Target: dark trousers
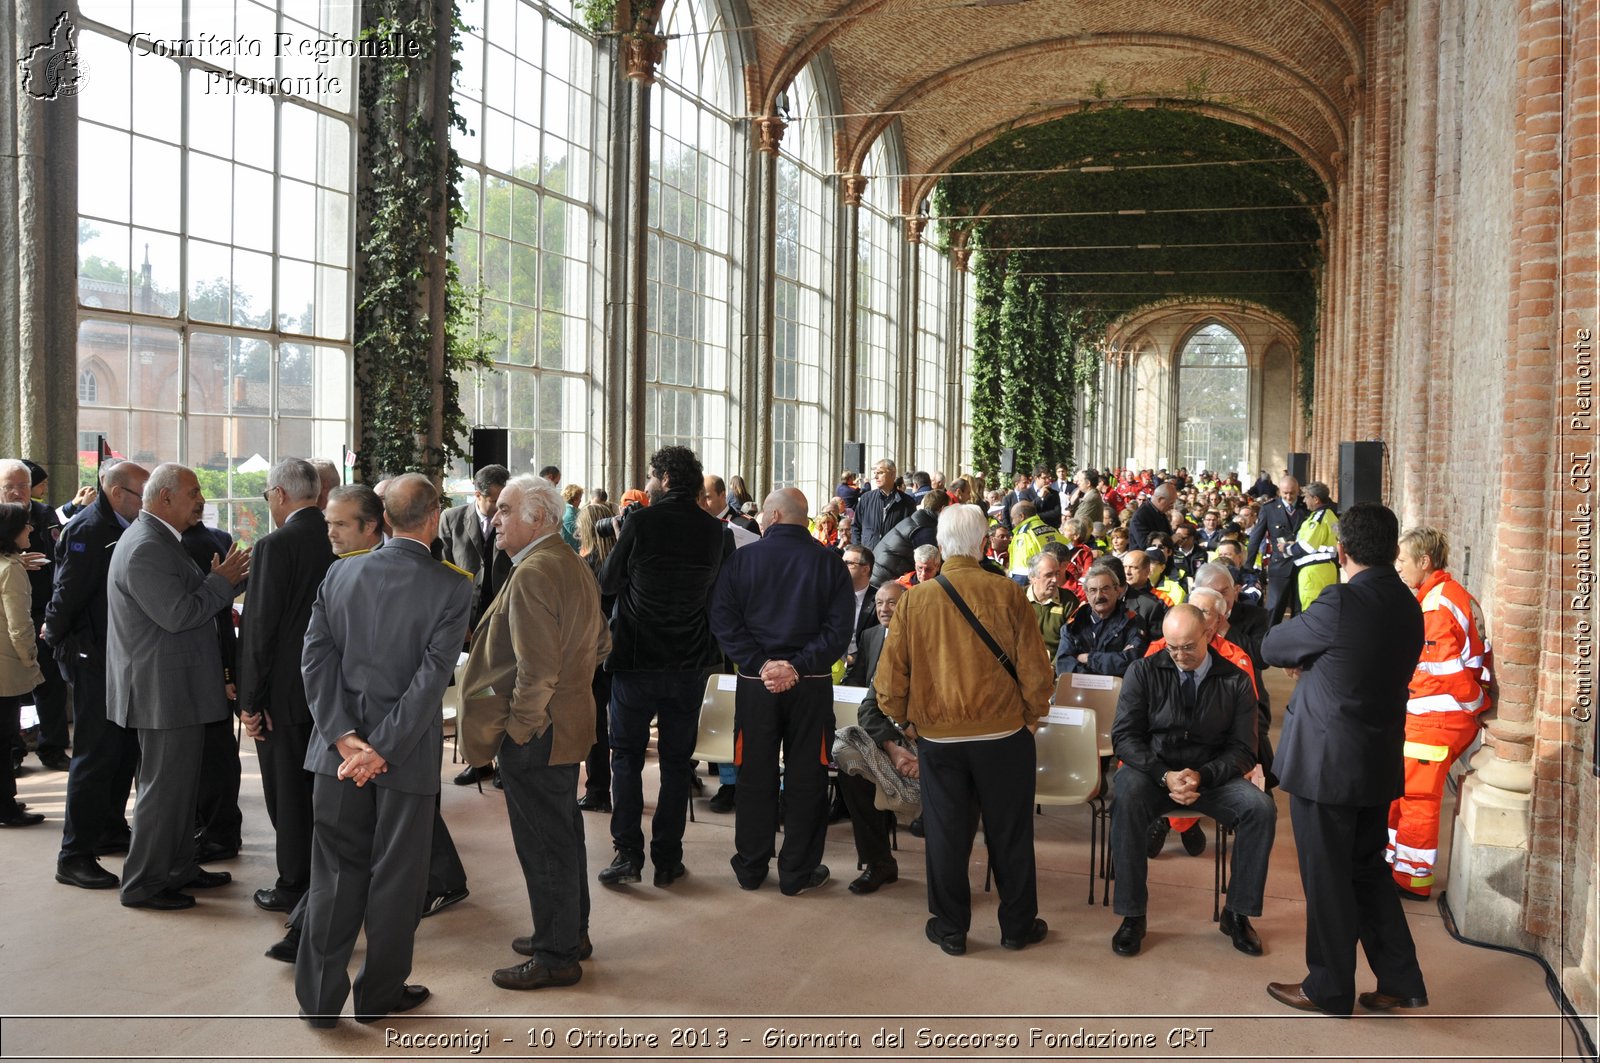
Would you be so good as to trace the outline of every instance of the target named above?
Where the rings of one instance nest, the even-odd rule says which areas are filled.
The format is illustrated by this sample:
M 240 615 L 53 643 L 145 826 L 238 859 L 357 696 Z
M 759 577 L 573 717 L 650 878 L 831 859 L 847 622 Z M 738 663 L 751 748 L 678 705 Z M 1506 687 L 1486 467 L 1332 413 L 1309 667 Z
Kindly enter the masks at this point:
M 1426 991 L 1409 928 L 1385 858 L 1389 806 L 1335 806 L 1290 795 L 1290 809 L 1306 906 L 1306 958 L 1308 973 L 1302 984 L 1305 994 L 1325 1011 L 1349 1015 L 1355 1000 L 1355 948 L 1358 940 L 1375 975 L 1378 992 L 1399 997 L 1423 997 Z
M 196 834 L 200 841 L 236 850 L 241 844 L 242 815 L 239 806 L 241 773 L 235 717 L 231 717 L 206 725 L 196 817 Z
M 302 940 L 296 963 L 296 993 L 301 1011 L 308 1015 L 338 1016 L 351 989 L 348 966 L 359 931 L 366 928 L 366 958 L 353 986 L 356 1014 L 384 1014 L 396 1004 L 412 967 L 415 933 L 424 901 L 433 816 L 433 795 L 406 793 L 372 783 L 358 788 L 353 782 L 318 773 L 314 777 L 314 846 L 311 885 L 307 895 Z
M 457 891 L 466 887 L 466 873 L 453 839 L 442 817 L 439 794 L 434 794 L 434 817 L 427 875 L 427 895 L 431 897 Z
M 124 903 L 145 900 L 163 891 L 182 888 L 199 870 L 195 857 L 194 818 L 199 787 L 200 763 L 205 740 L 205 724 L 169 728 L 137 730 L 141 750 L 138 787 L 129 852 L 124 864 L 121 898 Z
M 827 768 L 833 735 L 832 686 L 829 676 L 802 677 L 793 689 L 777 694 L 769 693 L 761 679 L 739 675 L 735 703 L 735 745 L 738 774 L 735 809 L 735 853 L 731 863 L 740 882 L 749 888 L 765 880 L 774 853 L 779 793 L 779 754 L 783 752 L 784 842 L 778 858 L 779 886 L 792 891 L 805 885 L 822 859 L 828 822 L 828 789 Z
M 1275 626 L 1287 616 L 1293 616 L 1299 613 L 1296 571 L 1291 564 L 1280 569 L 1278 565 L 1271 565 L 1268 571 L 1268 587 L 1265 607 L 1270 615 L 1270 623 Z
M 896 866 L 897 862 L 892 852 L 890 825 L 894 813 L 876 808 L 874 799 L 876 788 L 872 782 L 861 776 L 841 772 L 836 779 L 851 821 L 859 867 Z
M 581 813 L 573 798 L 579 770 L 576 764 L 550 766 L 549 761 L 554 732 L 553 725 L 521 746 L 506 738 L 500 745 L 499 759 L 513 841 L 526 884 L 532 914 L 534 958 L 543 966 L 564 969 L 578 962 L 580 937 L 587 930 L 590 909 L 584 827 Z
M 56 662 L 53 649 L 44 640 L 36 640 L 39 666 L 44 676 L 44 682 L 34 689 L 32 696 L 39 720 L 37 751 L 42 756 L 50 752 L 64 752 L 69 748 L 68 695 L 69 689 Z
M 74 707 L 74 743 L 66 790 L 63 838 L 59 858 L 92 854 L 102 840 L 125 829 L 125 810 L 140 757 L 138 734 L 106 719 L 105 662 L 72 655 L 68 668 L 71 679 Z
M 312 723 L 296 724 L 274 719 L 272 729 L 256 745 L 261 771 L 263 794 L 269 818 L 276 832 L 276 856 L 278 875 L 274 888 L 293 894 L 301 894 L 308 888 L 311 870 L 314 775 L 303 768 L 312 729 Z
M 642 772 L 653 718 L 657 720 L 657 749 L 660 771 L 660 789 L 652 824 L 650 857 L 658 867 L 672 867 L 682 861 L 682 840 L 686 821 L 692 768 L 689 760 L 697 740 L 700 702 L 704 691 L 705 673 L 699 669 L 687 671 L 621 671 L 612 673 L 610 731 L 613 807 L 611 830 L 614 849 L 642 861 L 644 852 Z
M 1215 788 L 1203 789 L 1196 803 L 1186 806 L 1175 803 L 1159 783 L 1143 772 L 1125 765 L 1114 775 L 1111 832 L 1111 842 L 1115 884 L 1113 907 L 1117 915 L 1143 917 L 1147 910 L 1148 835 L 1152 824 L 1162 815 L 1209 816 L 1234 829 L 1232 877 L 1229 882 L 1226 907 L 1237 914 L 1252 917 L 1261 915 L 1270 852 L 1275 837 L 1276 811 L 1274 799 L 1243 778 L 1235 778 Z
M 969 865 L 972 850 L 971 809 L 974 800 L 979 808 L 999 900 L 998 919 L 1002 938 L 1021 938 L 1030 930 L 1038 912 L 1033 822 L 1036 750 L 1032 733 L 1023 728 L 999 740 L 940 742 L 918 739 L 929 907 L 939 935 L 964 934 L 971 928 Z
M 0 767 L 0 815 L 11 815 L 18 811 L 15 800 L 16 786 L 12 758 L 9 754 L 12 744 L 18 733 L 22 695 L 0 696 L 0 747 L 8 755 L 0 756 L 4 763 Z
M 586 759 L 585 768 L 586 772 L 585 793 L 610 796 L 611 784 L 609 729 L 609 705 L 611 697 L 612 675 L 602 666 L 597 666 L 592 681 L 592 691 L 597 709 L 595 742 Z

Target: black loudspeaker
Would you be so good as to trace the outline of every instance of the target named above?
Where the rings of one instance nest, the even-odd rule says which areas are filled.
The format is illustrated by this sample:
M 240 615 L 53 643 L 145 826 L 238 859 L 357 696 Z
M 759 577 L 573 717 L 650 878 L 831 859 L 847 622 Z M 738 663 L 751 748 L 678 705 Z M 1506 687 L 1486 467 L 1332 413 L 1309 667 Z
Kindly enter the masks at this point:
M 1341 442 L 1339 454 L 1339 476 L 1337 502 L 1341 510 L 1360 502 L 1382 502 L 1383 443 L 1377 441 Z
M 847 441 L 844 445 L 844 456 L 842 469 L 855 472 L 864 476 L 866 471 L 865 460 L 865 447 L 863 443 Z
M 509 468 L 509 430 L 504 428 L 474 427 L 471 431 L 471 445 L 472 467 L 474 473 L 488 465 L 497 464 Z
M 1011 476 L 1015 470 L 1016 452 L 1014 448 L 1001 448 L 999 455 L 1000 472 L 1002 476 Z
M 1310 454 L 1305 452 L 1290 452 L 1287 456 L 1287 473 L 1303 486 L 1310 482 Z

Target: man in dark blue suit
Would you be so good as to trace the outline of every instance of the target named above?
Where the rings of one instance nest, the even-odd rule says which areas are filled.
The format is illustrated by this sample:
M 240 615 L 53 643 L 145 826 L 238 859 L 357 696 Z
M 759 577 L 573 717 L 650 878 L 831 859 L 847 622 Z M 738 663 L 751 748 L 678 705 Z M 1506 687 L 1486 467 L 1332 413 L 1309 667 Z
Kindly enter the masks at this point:
M 1291 796 L 1291 814 L 1307 908 L 1306 977 L 1299 983 L 1269 983 L 1269 995 L 1294 1008 L 1348 1017 L 1355 1002 L 1355 949 L 1358 939 L 1377 980 L 1376 991 L 1359 994 L 1362 1007 L 1373 1011 L 1427 1006 L 1426 992 L 1411 936 L 1385 858 L 1389 804 L 1404 791 L 1403 753 L 1409 681 L 1423 646 L 1423 621 L 1419 604 L 1393 568 L 1398 552 L 1399 526 L 1395 513 L 1376 503 L 1352 505 L 1339 527 L 1338 559 L 1347 583 L 1329 585 L 1304 613 L 1272 629 L 1260 651 L 1267 664 L 1299 671 L 1299 680 L 1288 706 L 1274 765 L 1282 789 Z
M 99 477 L 100 491 L 95 501 L 68 523 L 57 546 L 54 587 L 45 615 L 45 637 L 56 650 L 58 664 L 71 685 L 74 715 L 73 755 L 67 782 L 63 837 L 56 870 L 56 881 L 86 889 L 110 889 L 119 886 L 119 877 L 98 865 L 97 854 L 126 851 L 130 833 L 123 815 L 139 759 L 138 734 L 106 719 L 107 578 L 114 545 L 142 510 L 142 493 L 149 471 L 127 461 L 104 466 Z
M 1300 485 L 1294 477 L 1286 475 L 1279 485 L 1279 498 L 1262 504 L 1261 513 L 1250 533 L 1245 563 L 1246 569 L 1254 567 L 1261 554 L 1264 540 L 1270 547 L 1271 556 L 1268 571 L 1268 590 L 1266 604 L 1273 624 L 1281 622 L 1287 608 L 1290 613 L 1298 612 L 1296 588 L 1296 568 L 1287 548 L 1296 538 L 1300 526 L 1308 517 L 1309 511 L 1300 498 Z

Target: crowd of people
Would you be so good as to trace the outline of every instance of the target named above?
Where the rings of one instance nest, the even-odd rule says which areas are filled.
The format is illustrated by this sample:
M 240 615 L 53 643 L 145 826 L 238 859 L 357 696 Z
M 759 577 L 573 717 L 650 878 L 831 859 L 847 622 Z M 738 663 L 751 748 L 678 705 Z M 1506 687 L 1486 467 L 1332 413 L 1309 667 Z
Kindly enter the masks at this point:
M 861 869 L 848 891 L 866 896 L 899 880 L 884 807 L 904 809 L 924 841 L 929 940 L 949 955 L 964 954 L 972 921 L 967 869 L 980 823 L 999 895 L 1000 944 L 1018 950 L 1045 940 L 1033 866 L 1034 740 L 1061 674 L 1108 675 L 1120 685 L 1109 773 L 1118 956 L 1141 952 L 1148 916 L 1147 866 L 1175 830 L 1189 855 L 1205 851 L 1204 815 L 1234 830 L 1233 873 L 1220 930 L 1241 953 L 1263 953 L 1256 928 L 1277 821 L 1276 788 L 1289 794 L 1308 907 L 1307 977 L 1268 990 L 1289 1006 L 1348 1015 L 1355 1003 L 1355 942 L 1381 941 L 1369 1010 L 1428 1003 L 1398 898 L 1430 893 L 1444 779 L 1493 700 L 1491 655 L 1476 602 L 1448 573 L 1448 537 L 1368 503 L 1336 515 L 1325 484 L 1161 470 L 1034 469 L 1001 488 L 877 462 L 866 487 L 848 470 L 820 513 L 796 488 L 775 489 L 757 506 L 738 476 L 707 475 L 692 450 L 669 445 L 651 457 L 648 482 L 611 504 L 607 492 L 490 465 L 476 471 L 469 501 L 446 508 L 436 485 L 416 474 L 345 486 L 332 464 L 285 457 L 269 470 L 265 496 L 274 529 L 245 550 L 201 521 L 205 502 L 193 470 L 113 461 L 57 512 L 36 465 L 0 460 L 0 725 L 13 748 L 23 699 L 37 705 L 42 766 L 69 772 L 57 881 L 85 889 L 117 889 L 125 907 L 177 912 L 232 877 L 201 866 L 238 855 L 241 832 L 235 717 L 257 750 L 278 875 L 254 904 L 288 916 L 288 932 L 267 955 L 294 964 L 301 1017 L 331 1027 L 350 996 L 362 1022 L 419 1006 L 429 991 L 408 981 L 416 923 L 468 896 L 465 868 L 440 811 L 441 703 L 458 683 L 461 783 L 501 786 L 534 930 L 510 943 L 527 960 L 492 972 L 495 985 L 520 991 L 576 984 L 592 951 L 584 813 L 607 816 L 613 857 L 597 881 L 611 889 L 681 880 L 701 704 L 709 675 L 734 675 L 736 751 L 708 808 L 734 816 L 733 878 L 743 890 L 761 889 L 776 860 L 779 892 L 796 897 L 829 882 L 822 856 L 829 821 L 849 816 Z M 0 826 L 33 826 L 44 819 L 15 801 L 16 757 L 0 759 Z M 1266 668 L 1298 678 L 1274 752 Z M 859 727 L 835 732 L 834 687 L 860 687 Z M 659 778 L 646 845 L 644 770 L 653 727 Z M 347 966 L 364 923 L 367 959 L 352 984 Z M 839 766 L 838 807 L 830 807 L 829 764 Z M 98 860 L 126 851 L 120 878 Z

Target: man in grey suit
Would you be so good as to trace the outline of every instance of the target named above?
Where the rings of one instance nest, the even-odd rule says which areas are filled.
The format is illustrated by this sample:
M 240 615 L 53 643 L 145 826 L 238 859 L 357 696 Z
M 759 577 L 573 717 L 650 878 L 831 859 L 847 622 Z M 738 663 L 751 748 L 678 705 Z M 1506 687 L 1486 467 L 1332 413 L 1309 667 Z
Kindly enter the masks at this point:
M 221 886 L 232 879 L 226 872 L 204 872 L 195 861 L 194 823 L 206 724 L 225 719 L 228 713 L 215 625 L 216 614 L 228 606 L 249 570 L 249 553 L 236 546 L 204 576 L 183 547 L 181 534 L 200 519 L 205 501 L 193 470 L 170 462 L 156 467 L 144 485 L 142 514 L 116 543 L 107 577 L 107 717 L 113 724 L 138 731 L 141 757 L 133 830 L 121 888 L 123 906 L 173 911 L 194 906 L 194 898 L 180 889 Z
M 304 766 L 315 775 L 313 860 L 302 941 L 296 961 L 296 991 L 302 1015 L 316 1028 L 332 1028 L 352 988 L 347 967 L 364 920 L 367 928 L 366 960 L 353 985 L 356 1018 L 364 1023 L 416 1007 L 430 995 L 425 987 L 409 985 L 415 930 L 423 910 L 436 796 L 440 790 L 441 702 L 468 629 L 473 587 L 454 567 L 433 560 L 429 549 L 439 529 L 439 492 L 425 477 L 410 473 L 390 481 L 384 505 L 393 536 L 382 550 L 345 559 L 328 571 L 313 608 L 302 657 L 306 694 L 315 725 Z

